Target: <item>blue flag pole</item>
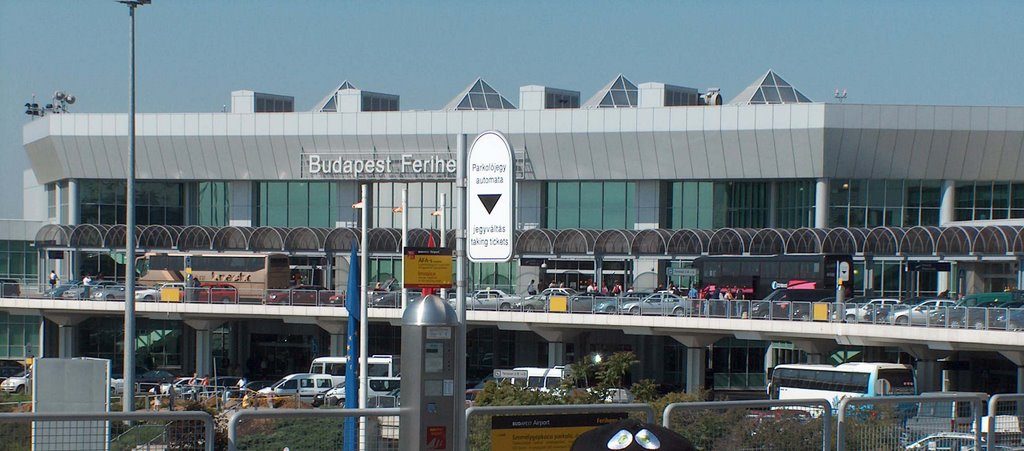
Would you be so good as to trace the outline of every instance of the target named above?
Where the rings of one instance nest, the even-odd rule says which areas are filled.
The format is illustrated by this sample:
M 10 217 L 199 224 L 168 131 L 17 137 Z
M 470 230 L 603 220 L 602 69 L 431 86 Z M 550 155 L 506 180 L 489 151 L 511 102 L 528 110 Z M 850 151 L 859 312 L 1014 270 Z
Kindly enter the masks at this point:
M 358 337 L 360 308 L 360 274 L 359 260 L 357 252 L 358 244 L 353 241 L 349 264 L 349 275 L 345 299 L 348 316 L 347 339 L 346 338 L 347 353 L 345 387 L 345 408 L 358 408 L 358 379 L 357 372 L 359 357 Z M 345 451 L 358 451 L 358 439 L 357 418 L 351 417 L 345 419 L 343 434 Z

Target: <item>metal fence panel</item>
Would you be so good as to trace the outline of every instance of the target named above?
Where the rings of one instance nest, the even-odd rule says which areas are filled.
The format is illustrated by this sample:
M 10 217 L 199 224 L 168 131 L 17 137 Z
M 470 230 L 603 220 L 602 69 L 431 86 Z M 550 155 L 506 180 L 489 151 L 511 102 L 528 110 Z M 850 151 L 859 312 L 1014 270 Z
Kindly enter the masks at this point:
M 663 412 L 662 425 L 686 437 L 700 450 L 776 450 L 795 451 L 832 450 L 832 436 L 831 432 L 832 414 L 830 403 L 824 399 L 808 399 L 804 400 L 769 400 L 670 403 Z
M 399 408 L 365 409 L 339 409 L 248 409 L 235 412 L 228 421 L 228 447 L 230 451 L 279 449 L 300 450 L 315 450 L 342 449 L 344 444 L 344 423 L 347 418 L 360 419 L 366 433 L 366 441 L 361 443 L 358 449 L 368 451 L 398 450 L 399 430 Z
M 467 428 L 467 449 L 475 451 L 488 451 L 492 449 L 491 436 L 491 428 L 494 417 L 521 416 L 529 416 L 536 415 L 550 417 L 565 415 L 588 414 L 615 414 L 620 413 L 647 422 L 654 422 L 654 410 L 649 404 L 582 404 L 580 405 L 546 405 L 524 406 L 474 406 L 466 410 Z
M 838 407 L 837 439 L 837 451 L 851 450 L 960 449 L 982 449 L 982 433 L 981 428 L 984 402 L 989 396 L 983 393 L 959 393 L 950 392 L 915 396 L 873 397 L 845 398 Z
M 1024 447 L 1024 433 L 1022 433 L 1022 423 L 1024 423 L 1024 394 L 998 394 L 991 397 L 988 404 L 988 409 L 983 430 L 986 442 L 990 449 L 995 445 L 1004 446 L 1008 449 Z
M 215 432 L 213 418 L 205 412 L 182 412 L 129 412 L 73 413 L 0 413 L 0 447 L 5 450 L 69 450 L 106 451 L 131 450 L 138 451 L 175 449 L 180 450 L 214 450 Z

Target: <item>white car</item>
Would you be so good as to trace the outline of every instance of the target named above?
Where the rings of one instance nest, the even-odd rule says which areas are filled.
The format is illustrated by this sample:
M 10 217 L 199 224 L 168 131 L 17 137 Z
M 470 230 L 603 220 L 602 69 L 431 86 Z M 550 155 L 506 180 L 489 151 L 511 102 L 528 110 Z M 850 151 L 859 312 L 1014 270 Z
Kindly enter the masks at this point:
M 887 314 L 887 310 L 893 308 L 901 302 L 897 299 L 887 298 L 876 298 L 856 307 L 852 307 L 845 309 L 844 315 L 843 319 L 847 322 L 869 322 L 875 319 L 883 322 Z
M 136 300 L 142 300 L 146 301 L 159 300 L 161 299 L 161 290 L 164 288 L 177 288 L 181 290 L 185 289 L 185 284 L 181 282 L 169 282 L 159 284 L 154 287 L 147 287 L 143 288 L 141 287 L 136 290 L 135 296 Z
M 512 310 L 514 306 L 521 302 L 520 296 L 511 295 L 501 290 L 495 289 L 485 289 L 483 290 L 478 290 L 467 296 L 466 303 L 466 308 L 472 310 Z
M 21 394 L 26 393 L 31 376 L 31 372 L 27 370 L 6 379 L 0 384 L 0 391 L 7 393 L 12 393 Z
M 320 393 L 325 392 L 333 388 L 331 376 L 326 374 L 297 373 L 286 376 L 271 386 L 259 390 L 259 394 L 265 396 L 291 396 L 298 395 L 301 400 L 306 401 L 312 401 L 313 397 Z
M 370 378 L 368 381 L 368 397 L 383 396 L 400 387 L 401 378 L 397 377 L 381 377 L 379 378 Z M 346 397 L 346 392 L 345 383 L 342 382 L 322 395 L 317 395 L 314 399 L 313 403 L 314 407 L 318 407 L 321 403 L 330 406 L 336 406 L 344 404 Z

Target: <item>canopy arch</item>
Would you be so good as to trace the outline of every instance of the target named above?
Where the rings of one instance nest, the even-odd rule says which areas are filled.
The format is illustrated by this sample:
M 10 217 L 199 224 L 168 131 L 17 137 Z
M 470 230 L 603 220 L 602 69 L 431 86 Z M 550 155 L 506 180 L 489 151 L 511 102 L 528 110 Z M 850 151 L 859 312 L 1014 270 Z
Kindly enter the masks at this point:
M 783 229 L 766 228 L 758 230 L 752 235 L 750 244 L 749 253 L 752 255 L 774 255 L 785 254 L 787 250 L 787 243 L 793 232 Z
M 324 249 L 328 252 L 336 253 L 341 252 L 350 252 L 353 246 L 360 247 L 361 230 L 353 228 L 335 228 L 328 233 L 325 239 Z
M 419 228 L 417 228 L 408 230 L 407 242 L 410 247 L 440 247 L 440 236 L 436 230 Z M 429 246 L 431 239 L 433 239 L 433 246 Z
M 940 255 L 947 255 L 968 256 L 972 251 L 974 241 L 978 234 L 978 229 L 968 226 L 954 226 L 952 227 L 947 227 L 941 232 L 936 244 L 936 252 Z
M 401 232 L 392 228 L 375 228 L 369 230 L 367 233 L 368 247 L 370 252 L 401 253 Z
M 178 247 L 179 231 L 170 226 L 158 225 L 141 226 L 141 231 L 138 235 L 138 239 L 137 243 L 139 248 L 148 249 L 174 249 Z
M 219 251 L 243 251 L 249 249 L 250 240 L 254 232 L 252 228 L 244 227 L 229 226 L 218 229 L 213 236 L 213 249 Z
M 37 232 L 35 238 L 36 243 L 43 245 L 54 246 L 66 246 L 70 245 L 70 238 L 75 228 L 74 226 L 55 224 L 48 224 L 41 227 Z
M 249 245 L 250 250 L 257 251 L 285 251 L 285 236 L 289 230 L 284 228 L 272 227 L 257 227 L 253 232 L 250 238 Z
M 636 235 L 636 231 L 621 229 L 616 229 L 612 230 L 606 230 L 598 234 L 595 241 L 594 250 L 595 254 L 610 255 L 629 255 L 631 250 L 631 244 L 633 239 Z
M 633 239 L 631 246 L 631 253 L 636 256 L 647 255 L 666 255 L 668 251 L 668 243 L 672 235 L 671 231 L 663 229 L 647 229 L 638 232 Z
M 906 230 L 904 235 L 900 241 L 899 251 L 906 255 L 931 255 L 935 253 L 937 239 L 941 233 L 940 229 L 936 227 L 922 226 L 915 226 Z
M 877 255 L 896 255 L 900 248 L 900 242 L 905 233 L 903 229 L 888 227 L 874 227 L 866 236 L 863 250 L 864 254 Z
M 104 226 L 92 224 L 83 224 L 75 227 L 71 233 L 69 239 L 69 243 L 71 247 L 80 248 L 103 248 L 105 244 L 105 235 L 110 230 L 110 226 Z
M 1018 233 L 1018 229 L 1011 226 L 985 226 L 980 229 L 977 238 L 973 244 L 972 250 L 975 255 L 985 254 L 990 255 L 1004 255 L 1013 251 L 1014 240 Z
M 213 228 L 201 226 L 186 226 L 179 232 L 177 242 L 177 249 L 181 251 L 204 250 L 211 250 L 213 246 L 213 237 L 216 232 Z
M 555 236 L 553 242 L 554 254 L 593 254 L 594 248 L 598 232 L 586 229 L 565 229 L 559 231 Z
M 667 252 L 672 255 L 691 255 L 698 256 L 707 253 L 711 239 L 711 235 L 708 231 L 700 229 L 679 229 L 672 232 L 667 245 Z
M 553 244 L 555 236 L 555 232 L 547 229 L 529 229 L 522 232 L 516 243 L 517 254 L 524 255 L 531 255 L 538 254 L 545 255 L 554 253 L 554 249 Z
M 828 232 L 822 229 L 804 228 L 800 228 L 793 231 L 787 240 L 786 245 L 786 253 L 793 254 L 812 254 L 823 253 L 824 243 L 827 237 Z
M 753 233 L 749 229 L 735 228 L 723 228 L 715 231 L 711 238 L 708 253 L 712 255 L 741 255 L 749 251 Z
M 300 227 L 287 230 L 284 237 L 284 243 L 283 250 L 291 252 L 315 252 L 324 250 L 327 233 L 327 230 L 318 228 Z

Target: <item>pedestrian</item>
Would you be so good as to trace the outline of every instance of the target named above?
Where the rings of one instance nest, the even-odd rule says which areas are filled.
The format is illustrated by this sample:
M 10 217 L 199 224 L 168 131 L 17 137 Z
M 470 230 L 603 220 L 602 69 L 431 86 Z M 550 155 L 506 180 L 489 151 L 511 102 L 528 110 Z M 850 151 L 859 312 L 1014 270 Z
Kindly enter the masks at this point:
M 557 286 L 556 280 L 552 279 L 548 286 L 548 288 L 556 288 Z
M 535 281 L 532 278 L 527 288 L 527 294 L 530 295 L 536 295 L 537 293 L 537 289 Z
M 688 292 L 687 297 L 694 299 L 698 298 L 698 291 L 695 286 L 696 285 L 691 285 L 691 286 Z
M 82 291 L 82 295 L 84 299 L 88 299 L 90 297 L 91 285 L 92 279 L 88 273 L 83 276 L 82 283 L 83 286 Z
M 612 290 L 612 294 L 615 296 L 620 296 L 623 292 L 623 288 L 621 284 L 622 283 L 616 282 Z
M 49 282 L 51 289 L 51 290 L 55 288 L 58 282 L 59 278 L 57 274 L 52 269 L 49 275 Z
M 610 291 L 607 285 L 601 287 L 601 295 L 604 296 L 608 296 L 608 295 Z

